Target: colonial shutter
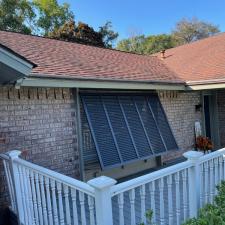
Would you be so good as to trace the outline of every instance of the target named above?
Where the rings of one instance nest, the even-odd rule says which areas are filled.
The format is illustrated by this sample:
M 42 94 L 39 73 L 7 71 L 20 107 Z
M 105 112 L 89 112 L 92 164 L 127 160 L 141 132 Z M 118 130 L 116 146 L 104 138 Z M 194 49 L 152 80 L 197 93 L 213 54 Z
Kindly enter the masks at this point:
M 165 152 L 178 149 L 178 147 L 157 94 L 121 94 L 97 94 L 83 93 L 81 97 L 84 109 L 95 146 L 102 169 L 110 168 L 123 165 L 127 163 L 159 155 Z

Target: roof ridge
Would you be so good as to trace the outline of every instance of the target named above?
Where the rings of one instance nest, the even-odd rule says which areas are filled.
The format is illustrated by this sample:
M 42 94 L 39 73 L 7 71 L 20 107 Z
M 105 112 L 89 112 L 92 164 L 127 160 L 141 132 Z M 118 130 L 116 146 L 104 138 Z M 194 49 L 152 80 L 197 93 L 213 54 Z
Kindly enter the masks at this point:
M 75 42 L 63 40 L 47 37 L 34 34 L 25 34 L 18 32 L 14 31 L 2 30 L 0 28 L 0 32 L 4 32 L 17 34 L 25 36 L 30 36 L 32 37 L 45 39 L 50 40 L 62 42 L 67 43 L 80 45 L 90 47 L 106 50 L 118 52 L 129 54 L 131 54 L 140 56 L 151 57 L 155 57 L 152 55 L 144 54 L 132 52 L 128 52 L 126 51 L 120 50 L 113 48 L 109 48 L 97 46 L 94 46 L 90 44 L 87 44 Z
M 225 32 L 220 32 L 218 33 L 213 35 L 209 37 L 203 38 L 199 40 L 198 40 L 188 43 L 187 43 L 171 48 L 165 50 L 168 51 L 184 47 L 199 43 L 200 42 L 202 42 L 219 36 L 225 35 Z M 158 52 L 151 54 L 151 56 L 159 56 L 157 55 L 161 52 Z
M 183 81 L 179 76 L 161 60 L 154 56 L 126 52 L 113 49 L 102 48 L 73 42 L 64 41 L 36 35 L 32 35 L 22 34 L 18 32 L 6 31 L 0 31 L 0 43 L 4 44 L 9 48 L 34 62 L 37 66 L 32 72 L 40 75 L 40 77 L 45 77 L 50 76 L 56 78 L 67 75 L 73 79 L 78 77 L 102 79 L 116 79 L 120 80 L 124 79 L 137 81 L 138 80 L 162 80 Z

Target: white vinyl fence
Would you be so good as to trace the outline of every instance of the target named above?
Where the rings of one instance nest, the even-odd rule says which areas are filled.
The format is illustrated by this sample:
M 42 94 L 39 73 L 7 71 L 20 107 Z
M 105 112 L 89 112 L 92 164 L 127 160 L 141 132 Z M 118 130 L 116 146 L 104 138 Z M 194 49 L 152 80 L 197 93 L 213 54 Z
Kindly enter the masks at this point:
M 19 158 L 20 151 L 13 151 L 0 155 L 3 160 L 10 195 L 11 205 L 11 209 L 17 214 L 21 224 L 27 225 L 31 225 L 35 224 L 40 225 L 62 225 L 66 224 L 83 225 L 136 225 L 142 222 L 147 224 L 145 213 L 151 209 L 153 212 L 153 224 L 168 225 L 180 225 L 184 221 L 189 218 L 197 216 L 198 209 L 207 203 L 212 202 L 216 193 L 216 186 L 220 181 L 225 179 L 225 158 L 224 160 L 225 149 L 223 149 L 204 155 L 201 152 L 191 151 L 185 153 L 186 161 L 119 184 L 113 179 L 104 176 L 93 179 L 86 183 L 77 180 L 36 165 Z

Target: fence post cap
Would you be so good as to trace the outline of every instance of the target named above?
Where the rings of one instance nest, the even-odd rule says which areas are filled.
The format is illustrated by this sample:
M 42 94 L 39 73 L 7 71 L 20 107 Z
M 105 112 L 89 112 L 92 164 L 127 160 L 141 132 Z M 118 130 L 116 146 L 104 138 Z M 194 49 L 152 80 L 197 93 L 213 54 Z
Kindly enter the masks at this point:
M 110 187 L 116 184 L 117 182 L 116 180 L 109 177 L 104 176 L 100 176 L 100 177 L 95 178 L 88 181 L 87 183 L 93 187 L 100 190 L 103 189 Z
M 17 150 L 13 150 L 6 153 L 11 159 L 13 159 L 17 158 L 21 155 L 21 151 Z
M 182 155 L 189 160 L 198 160 L 201 156 L 205 155 L 201 152 L 195 151 L 190 151 L 186 152 Z

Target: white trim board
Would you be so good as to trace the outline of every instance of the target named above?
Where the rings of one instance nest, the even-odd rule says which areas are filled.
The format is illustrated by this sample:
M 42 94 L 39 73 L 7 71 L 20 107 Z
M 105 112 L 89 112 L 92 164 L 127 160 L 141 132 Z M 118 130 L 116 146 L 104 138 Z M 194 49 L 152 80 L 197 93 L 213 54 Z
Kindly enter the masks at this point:
M 22 59 L 9 51 L 0 46 L 0 62 L 2 62 L 2 63 L 26 76 L 30 74 L 32 69 L 34 65 L 31 65 L 33 64 L 27 62 L 27 61 Z
M 170 84 L 158 83 L 136 82 L 132 82 L 108 81 L 86 80 L 74 80 L 58 79 L 36 78 L 28 77 L 23 80 L 23 81 L 20 85 L 20 86 L 39 87 L 55 87 L 76 88 L 84 88 L 105 89 L 116 89 L 137 90 L 184 90 L 186 89 L 184 85 L 180 84 Z

